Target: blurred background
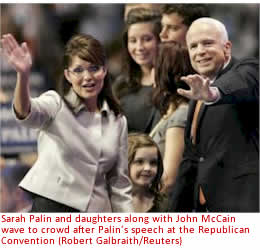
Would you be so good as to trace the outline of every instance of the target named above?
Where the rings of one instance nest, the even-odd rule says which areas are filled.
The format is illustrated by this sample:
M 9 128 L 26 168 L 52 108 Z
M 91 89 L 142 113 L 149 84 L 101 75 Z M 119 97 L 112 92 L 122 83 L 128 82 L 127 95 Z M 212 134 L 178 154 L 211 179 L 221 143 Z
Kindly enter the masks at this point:
M 33 58 L 34 63 L 30 80 L 32 96 L 37 96 L 48 89 L 55 89 L 62 57 L 64 45 L 74 33 L 89 33 L 102 42 L 107 52 L 109 70 L 113 79 L 121 72 L 121 51 L 122 41 L 121 36 L 124 24 L 124 4 L 1 4 L 1 34 L 12 33 L 19 42 L 26 41 L 29 45 Z M 30 199 L 23 191 L 17 188 L 18 184 L 37 158 L 37 131 L 31 130 L 18 126 L 12 115 L 11 108 L 13 93 L 16 81 L 16 74 L 1 55 L 0 60 L 0 106 L 1 151 L 0 164 L 1 177 L 0 188 L 0 212 L 13 212 L 30 210 Z M 233 44 L 233 55 L 239 58 L 247 56 L 254 56 L 259 58 L 259 4 L 207 4 L 212 17 L 220 20 L 225 24 Z M 161 4 L 153 4 L 153 8 L 159 8 Z

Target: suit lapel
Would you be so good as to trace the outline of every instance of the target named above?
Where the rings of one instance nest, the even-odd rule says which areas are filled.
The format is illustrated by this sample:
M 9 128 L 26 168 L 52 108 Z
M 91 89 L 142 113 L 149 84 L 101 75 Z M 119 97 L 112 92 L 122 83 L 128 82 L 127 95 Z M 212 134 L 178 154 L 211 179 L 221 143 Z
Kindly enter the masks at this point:
M 196 101 L 192 100 L 189 103 L 189 107 L 188 111 L 187 120 L 185 132 L 185 137 L 188 139 L 190 139 L 191 129 L 192 121 L 195 108 L 196 104 Z
M 203 102 L 202 104 L 199 111 L 197 123 L 196 139 L 196 143 L 199 143 L 200 139 L 200 124 L 202 120 L 204 115 L 207 108 L 207 104 L 206 106 Z

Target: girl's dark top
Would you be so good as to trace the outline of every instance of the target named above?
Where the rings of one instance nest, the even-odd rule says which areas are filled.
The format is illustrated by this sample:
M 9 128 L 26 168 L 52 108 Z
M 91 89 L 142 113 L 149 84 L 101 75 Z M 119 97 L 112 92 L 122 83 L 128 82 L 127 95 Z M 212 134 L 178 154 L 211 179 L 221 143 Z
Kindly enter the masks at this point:
M 152 129 L 157 123 L 160 119 L 160 114 L 159 112 L 152 103 L 152 96 L 153 86 L 143 86 L 136 91 L 127 93 L 120 98 L 120 104 L 122 108 L 123 112 L 127 119 L 128 125 L 128 129 L 129 133 L 132 132 L 139 132 L 149 134 Z M 115 90 L 119 87 L 117 86 Z M 116 90 L 115 93 L 117 95 Z
M 168 197 L 164 194 L 157 194 L 155 197 L 153 204 L 153 205 L 147 212 L 151 213 L 158 212 L 169 212 L 169 208 Z

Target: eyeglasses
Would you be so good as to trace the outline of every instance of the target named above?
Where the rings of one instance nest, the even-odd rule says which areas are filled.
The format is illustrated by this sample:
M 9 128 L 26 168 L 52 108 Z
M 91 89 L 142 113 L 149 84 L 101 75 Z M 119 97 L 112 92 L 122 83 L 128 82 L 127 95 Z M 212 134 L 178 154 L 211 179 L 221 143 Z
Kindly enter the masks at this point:
M 80 78 L 84 76 L 85 71 L 86 71 L 90 74 L 94 74 L 98 72 L 99 72 L 102 67 L 103 66 L 97 65 L 90 65 L 90 66 L 86 68 L 80 67 L 82 66 L 77 67 L 72 70 L 68 69 L 68 71 L 75 75 L 76 77 Z

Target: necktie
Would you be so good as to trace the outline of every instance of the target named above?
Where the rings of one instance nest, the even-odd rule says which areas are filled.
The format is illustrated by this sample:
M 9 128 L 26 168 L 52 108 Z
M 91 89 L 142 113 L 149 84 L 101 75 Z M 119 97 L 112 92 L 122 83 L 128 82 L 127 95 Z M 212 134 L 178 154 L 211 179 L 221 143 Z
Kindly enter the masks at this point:
M 195 144 L 196 144 L 196 134 L 197 130 L 198 116 L 200 109 L 201 106 L 203 102 L 199 100 L 198 100 L 195 107 L 192 123 L 191 128 L 191 135 L 192 143 Z M 199 200 L 201 205 L 205 205 L 206 201 L 204 194 L 200 185 L 199 190 Z
M 200 108 L 203 102 L 200 100 L 198 100 L 195 107 L 192 123 L 191 128 L 191 137 L 193 144 L 196 144 L 196 140 L 197 124 L 198 116 Z

